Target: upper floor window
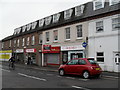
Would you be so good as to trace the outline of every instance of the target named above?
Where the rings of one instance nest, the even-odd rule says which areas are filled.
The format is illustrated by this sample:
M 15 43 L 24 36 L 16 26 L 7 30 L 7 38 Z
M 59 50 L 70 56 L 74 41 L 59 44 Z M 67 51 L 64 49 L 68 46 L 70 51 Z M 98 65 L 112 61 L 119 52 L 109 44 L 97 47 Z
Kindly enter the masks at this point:
M 78 25 L 77 27 L 76 25 L 77 31 L 77 38 L 83 37 L 82 36 L 82 25 Z
M 35 36 L 32 36 L 31 41 L 31 45 L 34 45 L 35 43 Z
M 39 34 L 39 44 L 42 44 L 42 40 L 43 38 L 42 34 Z
M 51 22 L 52 16 L 48 16 L 50 17 L 46 17 L 45 20 L 45 25 L 49 25 Z
M 16 40 L 14 40 L 14 48 L 16 45 Z
M 66 40 L 69 40 L 70 38 L 70 27 L 66 28 L 65 28 Z
M 46 42 L 49 42 L 49 32 L 46 32 Z
M 117 18 L 113 18 L 112 21 L 112 30 L 120 30 L 120 16 Z
M 4 42 L 2 42 L 2 48 L 4 48 Z
M 27 45 L 29 45 L 30 41 L 30 39 L 31 38 L 27 37 Z
M 54 36 L 54 41 L 57 41 L 58 39 L 58 30 L 54 30 L 53 32 Z
M 104 8 L 104 5 L 105 1 L 103 0 L 95 0 L 94 2 L 93 0 L 94 10 L 96 10 L 102 8 Z
M 11 43 L 12 44 L 10 39 L 9 43 L 9 47 L 11 47 Z
M 25 46 L 25 38 L 22 38 L 22 46 Z
M 84 9 L 85 6 L 84 5 L 80 5 L 80 6 L 75 7 L 75 16 L 80 16 L 82 13 L 83 15 Z
M 100 32 L 103 31 L 103 21 L 100 21 L 96 22 L 96 32 Z
M 17 43 L 17 47 L 19 47 L 20 40 L 18 38 Z
M 69 9 L 65 11 L 64 12 L 64 19 L 69 19 L 72 15 L 73 9 Z
M 111 5 L 112 5 L 116 4 L 120 2 L 120 0 L 110 0 L 109 3 Z

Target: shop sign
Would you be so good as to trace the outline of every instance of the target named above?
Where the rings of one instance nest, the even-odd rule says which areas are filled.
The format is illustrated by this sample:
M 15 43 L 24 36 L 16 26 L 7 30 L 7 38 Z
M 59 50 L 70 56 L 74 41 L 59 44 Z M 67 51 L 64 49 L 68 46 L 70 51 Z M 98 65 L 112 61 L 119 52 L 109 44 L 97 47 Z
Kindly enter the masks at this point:
M 60 53 L 60 47 L 53 47 L 50 45 L 43 45 L 43 53 Z
M 36 49 L 25 49 L 25 52 L 28 53 L 32 53 L 36 52 Z
M 16 49 L 16 53 L 23 53 L 23 49 Z
M 61 51 L 72 50 L 81 50 L 82 49 L 83 51 L 84 47 L 83 49 L 82 45 L 76 45 L 72 46 L 61 46 Z

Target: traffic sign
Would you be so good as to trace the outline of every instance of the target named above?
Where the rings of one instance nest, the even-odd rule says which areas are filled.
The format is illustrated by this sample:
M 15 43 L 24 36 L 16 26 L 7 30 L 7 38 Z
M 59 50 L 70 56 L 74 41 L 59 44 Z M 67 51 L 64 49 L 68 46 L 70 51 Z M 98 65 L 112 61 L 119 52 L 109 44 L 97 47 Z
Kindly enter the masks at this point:
M 87 45 L 87 43 L 85 41 L 82 43 L 82 45 L 85 49 Z

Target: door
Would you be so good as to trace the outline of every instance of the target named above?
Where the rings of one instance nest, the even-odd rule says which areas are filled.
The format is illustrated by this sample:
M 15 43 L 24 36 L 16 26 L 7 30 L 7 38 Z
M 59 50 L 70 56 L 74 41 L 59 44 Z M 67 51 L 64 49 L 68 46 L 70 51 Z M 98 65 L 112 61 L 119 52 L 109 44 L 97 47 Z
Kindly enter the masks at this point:
M 114 72 L 120 72 L 120 52 L 114 52 Z

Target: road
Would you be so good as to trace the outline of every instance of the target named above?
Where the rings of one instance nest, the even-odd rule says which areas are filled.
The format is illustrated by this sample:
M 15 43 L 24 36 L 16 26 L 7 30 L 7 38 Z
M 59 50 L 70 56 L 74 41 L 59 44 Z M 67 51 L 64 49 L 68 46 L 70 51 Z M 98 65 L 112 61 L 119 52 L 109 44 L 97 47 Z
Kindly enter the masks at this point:
M 85 90 L 91 90 L 95 88 L 108 88 L 112 90 L 114 89 L 112 88 L 118 88 L 118 78 L 114 77 L 103 77 L 99 79 L 97 78 L 83 79 L 82 77 L 78 76 L 69 75 L 63 76 L 59 76 L 57 72 L 46 71 L 42 70 L 31 69 L 26 68 L 18 67 L 14 70 L 10 70 L 9 71 L 8 66 L 1 66 L 0 64 L 0 69 L 2 72 L 2 88 L 73 88 Z

